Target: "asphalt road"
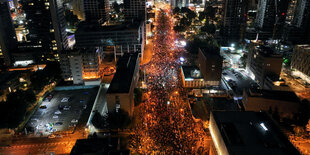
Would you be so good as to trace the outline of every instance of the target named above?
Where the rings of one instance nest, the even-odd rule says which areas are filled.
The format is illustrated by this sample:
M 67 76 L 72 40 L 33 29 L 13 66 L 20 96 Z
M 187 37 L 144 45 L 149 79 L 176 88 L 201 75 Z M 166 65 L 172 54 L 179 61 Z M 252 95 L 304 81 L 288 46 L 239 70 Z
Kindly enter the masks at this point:
M 244 74 L 241 74 L 243 73 L 239 71 L 234 69 L 224 69 L 223 71 L 223 75 L 224 79 L 225 79 L 232 89 L 235 97 L 241 97 L 243 93 L 243 90 L 251 87 L 252 84 L 257 85 L 256 82 L 249 77 Z M 231 81 L 236 81 L 234 82 L 229 82 Z M 233 84 L 234 83 L 236 84 Z

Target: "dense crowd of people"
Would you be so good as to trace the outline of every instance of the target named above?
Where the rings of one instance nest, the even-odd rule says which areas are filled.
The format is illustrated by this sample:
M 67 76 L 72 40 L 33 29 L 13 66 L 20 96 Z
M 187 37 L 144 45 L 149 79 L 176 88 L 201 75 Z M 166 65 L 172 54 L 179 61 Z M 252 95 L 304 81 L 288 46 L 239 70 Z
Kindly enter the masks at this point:
M 158 154 L 186 154 L 205 153 L 209 150 L 207 139 L 209 139 L 205 131 L 201 122 L 195 122 L 188 103 L 184 100 L 183 95 L 182 84 L 180 80 L 180 63 L 179 58 L 184 50 L 175 46 L 174 42 L 176 37 L 174 31 L 170 13 L 170 9 L 161 10 L 156 12 L 154 45 L 153 50 L 154 53 L 150 62 L 144 66 L 146 71 L 146 79 L 148 99 L 143 103 L 139 107 L 138 121 L 135 129 L 135 133 L 132 137 L 130 143 L 132 151 L 141 154 L 149 154 L 153 153 Z

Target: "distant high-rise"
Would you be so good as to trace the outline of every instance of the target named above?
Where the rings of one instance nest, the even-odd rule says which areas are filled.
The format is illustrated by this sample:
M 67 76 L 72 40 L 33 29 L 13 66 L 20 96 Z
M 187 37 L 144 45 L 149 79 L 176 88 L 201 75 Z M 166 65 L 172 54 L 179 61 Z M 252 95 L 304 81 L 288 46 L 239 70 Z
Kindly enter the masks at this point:
M 145 20 L 146 18 L 146 0 L 124 0 L 124 7 L 125 19 L 127 20 L 138 19 Z
M 228 43 L 231 42 L 238 42 L 243 39 L 243 35 L 245 30 L 246 23 L 247 9 L 247 0 L 225 0 L 224 7 L 223 21 L 223 25 L 222 32 L 221 31 L 223 41 Z
M 42 55 L 48 54 L 51 55 L 51 60 L 55 58 L 58 59 L 58 52 L 67 47 L 66 33 L 65 28 L 66 23 L 64 18 L 63 11 L 63 0 L 40 0 L 42 1 L 34 0 L 22 0 L 23 10 L 25 11 L 27 20 L 27 28 L 29 31 L 27 38 L 31 42 L 33 46 L 38 46 L 42 47 Z
M 287 41 L 291 41 L 293 44 L 308 43 L 309 43 L 310 39 L 310 28 L 309 30 L 310 24 L 310 1 L 308 0 L 295 0 L 290 3 L 289 11 L 287 12 L 291 15 L 286 18 L 286 24 L 285 31 L 283 34 L 283 39 Z
M 57 45 L 57 50 L 60 51 L 61 51 L 68 48 L 68 43 L 66 29 L 66 23 L 65 19 L 64 14 L 63 0 L 50 0 L 50 6 L 51 14 L 54 30 L 54 34 Z
M 288 7 L 288 0 L 260 0 L 258 4 L 257 13 L 255 23 L 256 27 L 259 30 L 270 33 L 270 36 L 277 37 L 274 35 L 279 35 L 282 31 L 283 25 L 285 21 L 286 14 Z
M 105 22 L 109 20 L 109 9 L 110 9 L 109 5 L 109 1 L 107 0 L 84 0 L 84 9 L 85 17 L 87 21 L 100 21 L 101 23 Z
M 10 15 L 10 12 L 8 2 L 7 0 L 0 0 L 0 54 L 1 52 L 4 58 L 4 61 L 6 65 L 10 65 L 11 63 L 11 56 L 10 56 L 12 51 L 16 46 L 16 36 L 14 28 L 13 29 L 12 19 Z

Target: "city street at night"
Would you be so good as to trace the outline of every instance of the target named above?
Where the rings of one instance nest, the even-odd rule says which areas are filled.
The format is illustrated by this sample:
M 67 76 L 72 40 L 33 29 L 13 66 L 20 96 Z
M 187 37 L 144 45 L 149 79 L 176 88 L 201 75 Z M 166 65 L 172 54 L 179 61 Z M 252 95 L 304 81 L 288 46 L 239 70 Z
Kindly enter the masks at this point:
M 132 136 L 131 147 L 132 151 L 141 154 L 149 154 L 153 153 L 160 154 L 182 154 L 193 153 L 204 154 L 208 152 L 210 138 L 204 130 L 202 121 L 194 120 L 188 102 L 182 98 L 183 93 L 179 79 L 180 76 L 178 72 L 180 65 L 177 61 L 183 50 L 179 49 L 174 46 L 175 34 L 172 28 L 171 11 L 169 5 L 161 5 L 161 8 L 156 8 L 155 33 L 153 44 L 154 55 L 149 63 L 141 67 L 145 67 L 147 72 L 146 74 L 147 92 L 149 96 L 146 102 L 142 103 L 138 108 L 139 113 L 137 116 L 139 121 L 135 130 L 135 134 Z

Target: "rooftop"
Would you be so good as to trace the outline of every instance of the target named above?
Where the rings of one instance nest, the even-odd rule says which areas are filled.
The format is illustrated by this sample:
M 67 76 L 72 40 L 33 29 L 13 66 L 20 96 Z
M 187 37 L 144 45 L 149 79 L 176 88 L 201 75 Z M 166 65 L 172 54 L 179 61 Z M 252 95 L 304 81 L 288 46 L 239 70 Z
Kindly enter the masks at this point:
M 77 140 L 75 145 L 72 149 L 70 154 L 72 155 L 89 154 L 118 154 L 129 155 L 129 151 L 130 152 L 126 145 L 127 141 L 126 143 L 127 139 L 126 138 L 118 137 L 108 137 L 106 138 L 99 138 L 81 139 Z M 119 142 L 118 138 L 120 138 L 120 144 L 118 144 Z M 119 148 L 118 150 L 118 145 L 120 145 Z
M 196 66 L 181 66 L 181 69 L 183 73 L 185 79 L 202 79 L 203 77 L 201 73 L 199 68 Z
M 9 83 L 9 81 L 12 81 L 18 79 L 19 75 L 22 73 L 28 72 L 26 71 L 11 71 L 9 72 L 4 72 L 0 74 L 0 89 L 5 89 L 10 86 Z
M 309 54 L 310 56 L 310 44 L 306 44 L 304 45 L 299 45 L 295 46 L 299 49 L 302 49 L 303 52 Z
M 220 48 L 215 46 L 211 46 L 207 48 L 201 48 L 203 47 L 198 48 L 202 51 L 202 53 L 205 57 L 209 59 L 213 59 L 222 58 L 222 56 L 220 54 Z
M 274 100 L 278 100 L 294 102 L 298 102 L 300 101 L 299 99 L 294 92 L 288 91 L 271 90 L 259 89 L 250 89 L 248 92 L 247 90 L 248 96 L 255 97 L 259 97 Z
M 138 62 L 138 55 L 136 54 L 126 54 L 120 58 L 119 59 L 117 63 L 117 68 L 113 78 L 107 91 L 107 93 L 127 93 L 129 92 L 132 81 L 136 67 L 136 64 L 140 62 Z
M 288 140 L 286 136 L 282 133 L 278 127 L 273 121 L 266 113 L 245 111 L 244 112 L 236 111 L 216 111 L 211 113 L 223 139 L 228 152 L 233 155 L 248 155 L 250 154 L 255 155 L 259 155 L 266 154 L 270 155 L 274 154 L 279 155 L 296 155 L 300 154 L 292 144 Z
M 265 57 L 281 57 L 282 59 L 282 55 L 278 53 L 275 52 L 277 51 L 275 51 L 270 47 L 262 45 L 259 45 L 254 47 L 259 53 L 260 54 L 264 56 Z
M 77 33 L 81 31 L 84 32 L 91 32 L 96 31 L 94 32 L 100 31 L 104 31 L 108 32 L 113 31 L 125 31 L 136 30 L 140 27 L 141 23 L 140 21 L 130 22 L 125 22 L 121 24 L 113 25 L 107 25 L 101 26 L 100 24 L 96 23 L 90 23 L 83 21 L 85 22 L 81 22 L 78 26 Z

